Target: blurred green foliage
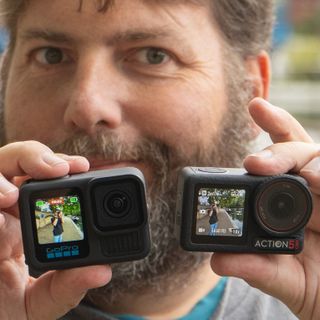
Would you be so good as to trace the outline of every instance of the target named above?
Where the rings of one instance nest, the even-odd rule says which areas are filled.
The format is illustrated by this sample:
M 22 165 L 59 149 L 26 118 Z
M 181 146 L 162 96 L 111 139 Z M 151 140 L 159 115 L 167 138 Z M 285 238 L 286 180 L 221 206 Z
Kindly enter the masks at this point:
M 320 80 L 320 38 L 311 35 L 303 34 L 296 34 L 290 41 L 287 46 L 288 58 L 288 78 L 296 80 L 312 80 L 310 81 Z

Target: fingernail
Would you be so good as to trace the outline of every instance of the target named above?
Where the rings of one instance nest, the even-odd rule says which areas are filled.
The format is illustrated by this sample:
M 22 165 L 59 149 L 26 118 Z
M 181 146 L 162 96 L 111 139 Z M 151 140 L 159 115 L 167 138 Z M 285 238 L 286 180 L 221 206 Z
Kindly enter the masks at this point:
M 318 173 L 320 172 L 320 157 L 316 157 L 307 164 L 301 171 L 301 172 L 305 172 Z
M 43 161 L 49 165 L 51 166 L 55 166 L 63 164 L 66 164 L 66 161 L 52 153 L 45 153 L 42 157 Z
M 0 176 L 0 193 L 3 195 L 5 195 L 11 192 L 17 191 L 17 187 L 12 184 L 8 181 L 2 176 Z
M 268 159 L 273 157 L 273 154 L 271 150 L 267 149 L 265 150 L 263 150 L 259 152 L 252 154 L 251 155 L 251 156 L 260 158 L 264 159 Z

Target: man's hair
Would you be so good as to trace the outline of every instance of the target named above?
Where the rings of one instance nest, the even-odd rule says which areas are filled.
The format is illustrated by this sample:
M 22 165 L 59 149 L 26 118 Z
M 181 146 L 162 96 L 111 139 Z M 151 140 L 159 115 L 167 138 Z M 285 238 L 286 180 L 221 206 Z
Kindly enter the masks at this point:
M 214 19 L 220 28 L 222 34 L 226 41 L 232 49 L 243 57 L 252 55 L 256 55 L 262 50 L 269 50 L 270 48 L 273 20 L 273 0 L 180 0 L 176 0 L 175 2 L 209 3 L 212 9 Z M 19 16 L 24 11 L 28 4 L 29 0 L 0 0 L 0 8 L 2 23 L 9 33 L 10 37 L 10 48 L 14 47 L 17 23 Z M 97 10 L 103 12 L 107 10 L 113 4 L 114 0 L 96 0 L 97 4 Z M 81 11 L 83 0 L 79 0 L 79 11 Z M 161 2 L 158 0 L 145 0 L 150 1 Z M 171 0 L 164 2 L 173 2 Z

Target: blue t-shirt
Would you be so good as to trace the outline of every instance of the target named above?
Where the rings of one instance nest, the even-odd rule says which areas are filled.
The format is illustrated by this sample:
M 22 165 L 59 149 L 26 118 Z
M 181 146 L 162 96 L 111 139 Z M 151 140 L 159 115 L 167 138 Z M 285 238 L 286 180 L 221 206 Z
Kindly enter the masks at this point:
M 236 278 L 228 277 L 228 280 L 222 278 L 217 287 L 213 290 L 193 308 L 189 314 L 177 320 L 189 320 L 198 319 L 205 320 L 209 319 L 224 320 L 268 320 L 272 319 L 283 320 L 298 320 L 282 302 L 268 295 L 263 293 L 259 290 L 249 286 L 245 281 Z M 113 315 L 108 314 L 101 310 L 95 307 L 82 302 L 75 308 L 59 320 L 113 320 L 119 319 L 124 320 L 141 319 L 141 317 L 127 316 L 121 315 L 120 318 Z

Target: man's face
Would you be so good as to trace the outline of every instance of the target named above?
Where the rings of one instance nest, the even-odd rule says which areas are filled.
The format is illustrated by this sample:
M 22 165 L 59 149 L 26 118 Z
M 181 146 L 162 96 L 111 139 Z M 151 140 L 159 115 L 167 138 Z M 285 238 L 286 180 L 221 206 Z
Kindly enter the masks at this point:
M 80 132 L 93 136 L 99 131 L 116 134 L 119 140 L 134 144 L 142 138 L 154 138 L 173 148 L 178 148 L 188 157 L 200 147 L 210 148 L 218 131 L 221 120 L 226 110 L 226 99 L 220 37 L 212 22 L 209 9 L 205 6 L 186 4 L 156 4 L 150 1 L 128 0 L 115 1 L 115 5 L 105 13 L 98 13 L 94 1 L 85 1 L 82 10 L 78 11 L 79 1 L 33 0 L 18 24 L 17 40 L 8 79 L 5 97 L 5 116 L 7 141 L 33 139 L 52 145 L 65 140 Z M 91 158 L 93 167 L 107 164 Z M 137 165 L 147 171 L 143 160 Z M 121 159 L 128 163 L 132 159 Z
M 148 180 L 148 198 L 152 237 L 152 253 L 143 261 L 124 263 L 113 268 L 113 288 L 125 291 L 125 285 L 133 293 L 140 285 L 167 289 L 171 280 L 171 286 L 188 281 L 183 270 L 195 268 L 202 261 L 201 255 L 183 252 L 173 237 L 174 213 L 177 170 L 186 165 L 208 165 L 235 166 L 245 153 L 244 143 L 249 138 L 245 129 L 248 119 L 243 110 L 251 92 L 245 85 L 245 77 L 238 65 L 236 78 L 230 61 L 226 62 L 219 31 L 212 20 L 209 8 L 184 1 L 165 1 L 119 0 L 105 13 L 96 12 L 95 1 L 84 1 L 80 12 L 78 0 L 61 1 L 55 0 L 32 0 L 18 23 L 17 40 L 6 82 L 5 101 L 5 126 L 7 142 L 18 140 L 34 139 L 49 145 L 56 151 L 70 153 L 79 153 L 88 157 L 93 169 L 132 165 L 142 169 Z

